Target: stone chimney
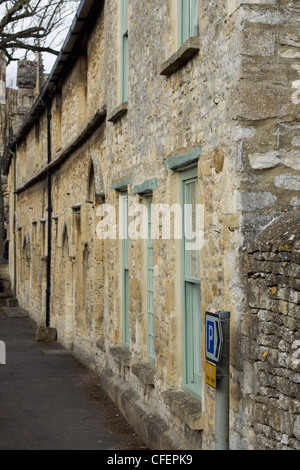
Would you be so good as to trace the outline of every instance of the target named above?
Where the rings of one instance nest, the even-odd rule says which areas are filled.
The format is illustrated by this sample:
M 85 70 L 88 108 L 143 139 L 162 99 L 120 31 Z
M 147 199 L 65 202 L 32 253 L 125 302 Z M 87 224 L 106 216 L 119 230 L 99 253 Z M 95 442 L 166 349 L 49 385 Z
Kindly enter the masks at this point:
M 44 84 L 44 71 L 41 53 L 37 52 L 34 61 L 26 60 L 27 59 L 18 61 L 17 82 L 18 91 L 17 108 L 14 119 L 14 132 L 17 133 L 25 118 L 41 91 Z
M 20 60 L 18 63 L 17 81 L 18 91 L 18 108 L 20 113 L 26 113 L 31 107 L 34 101 L 35 97 L 35 91 L 37 76 L 37 63 L 34 61 L 24 60 Z
M 35 60 L 36 64 L 36 77 L 35 94 L 35 98 L 37 98 L 41 91 L 45 82 L 44 68 L 43 63 L 42 56 L 41 52 L 36 52 Z

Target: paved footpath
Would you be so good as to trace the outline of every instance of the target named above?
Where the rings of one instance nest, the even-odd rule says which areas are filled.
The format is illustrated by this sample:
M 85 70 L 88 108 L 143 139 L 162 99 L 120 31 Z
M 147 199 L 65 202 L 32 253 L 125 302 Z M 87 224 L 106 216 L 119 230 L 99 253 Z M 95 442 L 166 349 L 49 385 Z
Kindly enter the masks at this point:
M 98 378 L 74 358 L 72 354 L 57 343 L 48 344 L 35 341 L 35 323 L 19 309 L 1 307 L 0 312 L 0 340 L 6 343 L 6 365 L 0 365 L 0 450 L 145 450 L 145 446 L 123 418 L 116 407 L 100 388 Z

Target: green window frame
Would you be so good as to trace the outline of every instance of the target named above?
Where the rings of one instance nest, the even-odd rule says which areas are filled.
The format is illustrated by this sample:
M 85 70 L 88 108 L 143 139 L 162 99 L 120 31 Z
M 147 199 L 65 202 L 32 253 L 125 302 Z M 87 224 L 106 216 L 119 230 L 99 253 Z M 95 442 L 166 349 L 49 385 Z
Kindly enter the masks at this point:
M 188 38 L 199 35 L 199 0 L 178 0 L 178 38 L 179 48 Z
M 128 101 L 128 0 L 122 0 L 121 11 L 121 101 L 124 102 Z
M 148 358 L 151 362 L 155 362 L 154 337 L 154 304 L 153 275 L 154 271 L 153 256 L 153 248 L 152 225 L 152 196 L 148 196 L 146 199 L 147 206 L 148 224 L 147 251 L 147 344 Z
M 198 188 L 197 168 L 192 168 L 181 173 L 181 181 L 183 217 L 182 259 L 182 315 L 183 329 L 183 388 L 198 398 L 201 398 L 201 331 L 202 327 L 201 314 L 201 291 L 199 265 L 199 249 L 190 249 L 191 245 L 190 234 L 195 233 L 198 228 L 197 194 Z
M 130 342 L 129 315 L 129 251 L 128 228 L 128 194 L 124 194 L 120 197 L 122 201 L 121 214 L 122 218 L 121 222 L 122 226 L 122 267 L 122 278 L 123 300 L 123 313 L 122 332 L 124 346 L 125 345 L 129 346 Z

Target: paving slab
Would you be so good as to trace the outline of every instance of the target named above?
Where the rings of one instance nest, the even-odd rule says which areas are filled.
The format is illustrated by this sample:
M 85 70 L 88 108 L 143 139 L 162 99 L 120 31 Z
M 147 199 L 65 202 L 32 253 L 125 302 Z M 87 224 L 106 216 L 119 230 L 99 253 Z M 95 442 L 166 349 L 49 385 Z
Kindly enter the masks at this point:
M 2 309 L 6 316 L 10 317 L 11 318 L 18 318 L 29 317 L 29 316 L 28 312 L 18 307 L 2 307 Z
M 0 340 L 6 343 L 6 365 L 0 365 L 0 450 L 145 450 L 146 447 L 125 420 L 113 403 L 104 393 L 99 382 L 99 378 L 79 362 L 74 356 L 72 352 L 65 349 L 59 343 L 45 344 L 35 341 L 36 324 L 27 316 L 23 316 L 22 311 L 9 315 L 3 307 L 0 311 Z

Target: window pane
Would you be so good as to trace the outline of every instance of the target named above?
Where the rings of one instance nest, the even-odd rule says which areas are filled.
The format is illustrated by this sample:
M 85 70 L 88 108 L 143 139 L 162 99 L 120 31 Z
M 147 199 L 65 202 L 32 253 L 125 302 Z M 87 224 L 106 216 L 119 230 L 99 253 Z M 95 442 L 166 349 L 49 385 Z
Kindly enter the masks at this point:
M 123 243 L 123 252 L 124 268 L 128 268 L 128 197 L 124 195 L 123 200 L 123 222 L 122 220 L 123 226 L 123 234 L 124 238 Z
M 197 36 L 199 32 L 199 8 L 198 6 L 199 0 L 178 0 L 178 17 L 179 35 L 178 33 L 179 41 L 179 45 L 182 45 L 188 38 L 193 36 Z
M 197 229 L 198 225 L 197 216 L 197 180 L 193 180 L 190 182 L 185 183 L 185 191 L 184 218 L 185 262 L 185 274 L 190 277 L 198 279 L 199 277 L 199 268 L 197 242 Z
M 148 319 L 148 330 L 147 334 L 148 338 L 148 356 L 154 361 L 154 313 L 153 290 L 153 253 L 152 230 L 152 199 L 150 196 L 147 200 L 148 220 L 148 234 L 147 269 L 147 297 L 148 313 L 147 311 Z
M 128 34 L 128 23 L 127 19 L 128 13 L 128 4 L 127 0 L 122 0 L 122 35 L 124 35 Z
M 201 332 L 202 328 L 201 321 L 201 309 L 200 288 L 200 284 L 193 284 L 193 304 L 194 326 L 194 342 L 195 346 L 194 351 L 194 356 L 195 372 L 201 375 Z
M 184 337 L 183 351 L 184 379 L 184 386 L 197 397 L 201 397 L 201 294 L 199 270 L 199 249 L 197 241 L 198 218 L 197 193 L 198 182 L 197 177 L 197 169 L 195 168 L 182 173 L 183 209 L 184 232 L 183 245 L 183 276 L 184 280 L 183 285 L 184 307 L 183 315 Z
M 181 43 L 183 43 L 189 38 L 190 34 L 190 1 L 188 0 L 182 0 L 181 5 L 181 20 L 182 24 L 181 26 L 182 30 L 181 35 L 182 33 L 182 39 Z
M 199 9 L 198 4 L 199 6 L 199 0 L 190 0 L 190 32 L 189 30 L 190 36 L 197 36 L 199 33 Z
M 129 344 L 129 292 L 129 273 L 127 269 L 125 269 L 124 272 L 124 307 L 123 328 L 123 340 L 125 344 Z
M 123 219 L 120 221 L 122 225 L 123 247 L 123 310 L 123 341 L 125 344 L 129 344 L 129 270 L 128 272 L 129 264 L 129 255 L 128 232 L 128 195 L 122 196 L 120 201 L 122 210 L 121 214 Z

